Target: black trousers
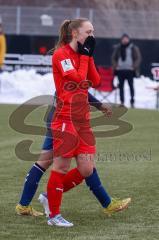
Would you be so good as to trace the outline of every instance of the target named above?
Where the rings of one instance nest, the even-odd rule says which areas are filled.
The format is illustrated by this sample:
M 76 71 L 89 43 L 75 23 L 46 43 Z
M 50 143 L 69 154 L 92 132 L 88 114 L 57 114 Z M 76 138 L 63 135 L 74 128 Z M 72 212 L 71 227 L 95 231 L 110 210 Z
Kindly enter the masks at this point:
M 124 104 L 124 84 L 126 79 L 128 82 L 128 83 L 130 90 L 130 94 L 131 98 L 130 99 L 130 103 L 133 104 L 134 102 L 134 93 L 135 95 L 134 88 L 134 79 L 133 79 L 135 75 L 135 72 L 132 70 L 120 70 L 116 71 L 116 73 L 117 76 L 119 81 L 119 85 L 120 97 L 121 104 Z

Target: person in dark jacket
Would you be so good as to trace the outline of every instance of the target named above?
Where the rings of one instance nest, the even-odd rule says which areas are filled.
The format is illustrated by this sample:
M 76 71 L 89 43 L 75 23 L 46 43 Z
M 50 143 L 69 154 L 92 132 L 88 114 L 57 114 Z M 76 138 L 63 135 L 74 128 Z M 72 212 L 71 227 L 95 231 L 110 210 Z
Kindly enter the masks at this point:
M 117 75 L 119 81 L 120 99 L 121 105 L 124 105 L 124 84 L 126 79 L 127 79 L 130 89 L 130 93 L 131 97 L 130 101 L 131 107 L 134 107 L 134 101 L 135 103 L 134 94 L 134 82 L 133 78 L 139 76 L 139 68 L 141 61 L 141 56 L 139 48 L 131 41 L 129 36 L 127 34 L 123 34 L 122 36 L 119 44 L 115 46 L 112 56 L 112 65 L 115 72 L 115 75 Z

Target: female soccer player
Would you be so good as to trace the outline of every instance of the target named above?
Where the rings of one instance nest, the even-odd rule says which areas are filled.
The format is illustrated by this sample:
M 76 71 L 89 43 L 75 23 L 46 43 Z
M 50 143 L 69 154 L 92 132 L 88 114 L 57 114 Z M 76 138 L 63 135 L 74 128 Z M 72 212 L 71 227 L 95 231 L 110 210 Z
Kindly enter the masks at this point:
M 90 189 L 100 202 L 104 208 L 107 214 L 125 209 L 131 200 L 130 198 L 122 200 L 111 199 L 101 184 L 99 177 L 95 168 L 94 157 L 96 150 L 94 137 L 90 126 L 89 117 L 88 94 L 88 90 L 89 86 L 96 87 L 100 84 L 100 78 L 96 70 L 92 55 L 95 47 L 94 31 L 93 26 L 89 20 L 85 19 L 77 19 L 73 20 L 65 20 L 60 29 L 59 41 L 54 52 L 52 60 L 54 78 L 57 96 L 57 106 L 52 126 L 54 141 L 53 156 L 53 166 L 47 186 L 47 191 L 50 213 L 48 221 L 48 225 L 53 225 L 67 227 L 73 226 L 73 223 L 69 222 L 62 217 L 60 210 L 63 192 L 67 191 L 86 178 L 86 182 Z M 69 171 L 72 156 L 76 158 L 77 168 Z
M 20 215 L 40 216 L 44 214 L 42 213 L 37 211 L 30 205 L 33 198 L 35 194 L 42 176 L 52 163 L 53 153 L 52 147 L 53 145 L 53 140 L 50 126 L 54 113 L 56 106 L 56 101 L 54 101 L 54 105 L 51 108 L 49 114 L 48 112 L 47 121 L 47 130 L 43 145 L 42 147 L 42 151 L 38 160 L 32 167 L 29 171 L 26 176 L 25 181 L 19 203 L 16 206 L 16 212 L 19 216 Z M 89 93 L 88 92 L 88 96 L 89 104 L 95 107 L 99 110 L 103 112 L 106 116 L 110 117 L 113 114 L 109 105 L 105 103 L 102 103 L 95 98 L 94 96 Z M 50 211 L 49 211 L 47 198 L 46 194 L 40 194 L 39 199 L 41 203 L 42 203 L 45 210 L 46 215 L 48 216 Z M 86 181 L 87 183 L 87 178 Z

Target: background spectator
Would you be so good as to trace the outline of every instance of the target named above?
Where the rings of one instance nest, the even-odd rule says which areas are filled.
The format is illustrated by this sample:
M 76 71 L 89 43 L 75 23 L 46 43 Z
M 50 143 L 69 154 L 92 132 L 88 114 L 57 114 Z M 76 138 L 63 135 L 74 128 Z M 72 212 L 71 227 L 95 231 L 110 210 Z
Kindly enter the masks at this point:
M 6 51 L 6 39 L 3 31 L 2 24 L 2 20 L 0 16 L 0 73 L 2 71 L 2 67 L 4 62 Z
M 131 41 L 129 36 L 127 34 L 123 34 L 121 38 L 120 42 L 117 46 L 116 44 L 114 51 L 112 55 L 112 62 L 113 68 L 115 71 L 115 75 L 117 75 L 119 80 L 120 100 L 121 104 L 124 105 L 124 83 L 126 79 L 127 79 L 130 89 L 130 93 L 131 97 L 130 101 L 131 107 L 134 107 L 134 101 L 135 103 L 134 96 L 134 88 L 133 79 L 135 76 L 139 76 L 139 68 L 141 61 L 141 56 L 139 48 Z

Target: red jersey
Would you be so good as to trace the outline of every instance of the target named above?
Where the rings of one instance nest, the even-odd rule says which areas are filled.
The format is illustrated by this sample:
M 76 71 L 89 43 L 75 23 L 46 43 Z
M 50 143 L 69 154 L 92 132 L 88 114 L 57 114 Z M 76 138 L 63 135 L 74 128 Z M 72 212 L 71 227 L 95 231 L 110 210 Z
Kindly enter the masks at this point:
M 95 88 L 100 84 L 100 78 L 95 66 L 93 57 L 82 55 L 76 52 L 71 48 L 69 44 L 68 44 L 54 51 L 52 59 L 53 73 L 57 96 L 57 102 L 56 117 L 66 119 L 71 119 L 73 116 L 75 120 L 86 119 L 89 112 L 88 93 L 88 89 L 90 85 Z

